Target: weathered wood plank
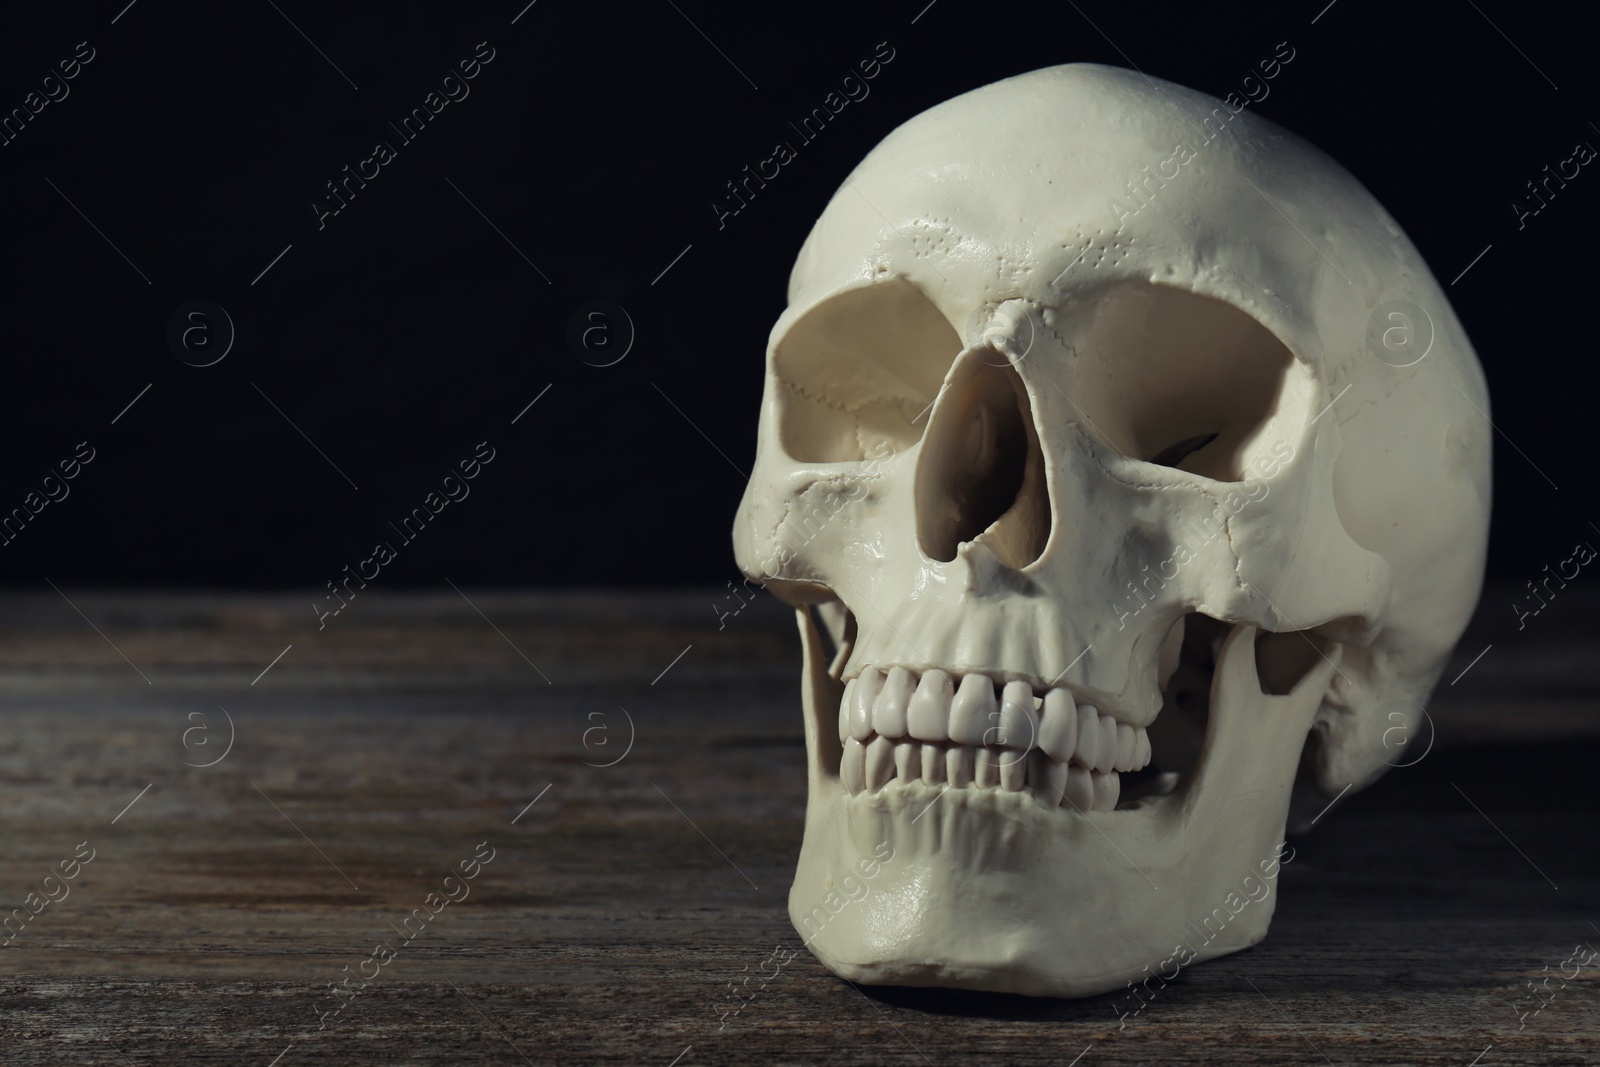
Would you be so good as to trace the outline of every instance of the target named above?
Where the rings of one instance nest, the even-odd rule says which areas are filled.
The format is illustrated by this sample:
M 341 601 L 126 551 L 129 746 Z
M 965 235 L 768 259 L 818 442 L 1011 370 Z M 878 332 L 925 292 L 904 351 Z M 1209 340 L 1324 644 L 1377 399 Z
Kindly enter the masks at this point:
M 1491 615 L 1474 635 L 1498 646 L 1435 705 L 1436 749 L 1347 804 L 1296 843 L 1271 937 L 1256 950 L 1189 970 L 1119 1029 L 1126 998 L 1048 1001 L 936 991 L 859 990 L 828 976 L 803 950 L 720 1031 L 728 990 L 782 946 L 799 947 L 783 908 L 798 846 L 805 788 L 792 633 L 785 610 L 764 595 L 719 631 L 707 596 L 525 596 L 468 592 L 501 633 L 458 597 L 370 598 L 318 634 L 310 611 L 279 597 L 73 597 L 106 638 L 56 599 L 15 600 L 1 606 L 0 901 L 13 908 L 81 841 L 96 849 L 62 900 L 44 907 L 0 953 L 0 1061 L 19 1064 L 272 1063 L 418 1063 L 831 1063 L 1131 1063 L 1471 1064 L 1592 1062 L 1600 1023 L 1600 979 L 1589 969 L 1521 1028 L 1513 1002 L 1585 940 L 1600 947 L 1596 794 L 1588 778 L 1600 755 L 1590 624 L 1551 625 L 1533 657 Z M 328 983 L 402 937 L 394 928 L 486 840 L 495 859 L 322 1030 Z M 226 736 L 225 707 L 237 730 L 232 751 L 212 768 Z M 183 747 L 184 730 L 204 724 L 208 744 Z M 250 681 L 289 643 L 295 647 L 253 686 Z M 1530 657 L 1550 668 L 1525 688 Z M 1458 671 L 1482 645 L 1464 644 Z

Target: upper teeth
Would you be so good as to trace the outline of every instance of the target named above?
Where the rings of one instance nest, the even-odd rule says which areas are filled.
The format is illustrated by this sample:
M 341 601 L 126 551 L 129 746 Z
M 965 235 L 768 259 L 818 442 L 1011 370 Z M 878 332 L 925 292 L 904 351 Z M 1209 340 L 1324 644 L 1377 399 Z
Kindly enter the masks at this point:
M 1041 700 L 1023 680 L 1005 683 L 997 701 L 994 681 L 982 673 L 970 673 L 957 683 L 944 670 L 926 670 L 919 679 L 903 666 L 886 671 L 870 666 L 848 683 L 839 710 L 839 734 L 844 750 L 840 776 L 848 792 L 877 791 L 894 778 L 949 783 L 950 787 L 1000 787 L 1015 791 L 1029 786 L 1046 806 L 1068 805 L 1081 809 L 1114 807 L 1121 787 L 1116 772 L 1139 770 L 1148 764 L 1152 750 L 1145 730 L 1101 713 L 1092 704 L 1079 704 L 1067 688 L 1051 688 Z

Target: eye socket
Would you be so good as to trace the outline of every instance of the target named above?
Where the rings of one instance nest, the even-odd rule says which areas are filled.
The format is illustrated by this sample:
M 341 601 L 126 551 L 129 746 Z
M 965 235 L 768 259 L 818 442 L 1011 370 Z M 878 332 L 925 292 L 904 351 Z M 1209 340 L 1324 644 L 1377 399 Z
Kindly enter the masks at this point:
M 928 410 L 961 346 L 958 334 L 934 304 L 910 282 L 893 277 L 837 293 L 799 317 L 773 348 L 772 371 L 777 385 L 779 441 L 787 454 L 798 463 L 856 462 L 915 445 L 926 427 Z
M 1074 337 L 1073 401 L 1091 431 L 1124 456 L 1222 481 L 1242 481 L 1256 459 L 1292 430 L 1304 416 L 1314 380 L 1283 343 L 1258 321 L 1228 303 L 1170 287 L 1141 282 L 1119 284 L 1084 302 L 1061 327 Z

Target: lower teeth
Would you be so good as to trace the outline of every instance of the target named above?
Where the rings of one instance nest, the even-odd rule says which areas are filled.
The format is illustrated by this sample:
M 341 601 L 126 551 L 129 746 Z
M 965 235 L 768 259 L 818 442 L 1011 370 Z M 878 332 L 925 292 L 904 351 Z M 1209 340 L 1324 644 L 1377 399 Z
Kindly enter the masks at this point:
M 1060 763 L 1038 750 L 1027 752 L 986 746 L 894 740 L 876 734 L 865 741 L 846 738 L 839 776 L 848 794 L 877 793 L 893 781 L 905 785 L 912 782 L 956 788 L 1020 792 L 1025 790 L 1047 808 L 1061 807 L 1081 811 L 1115 809 L 1120 793 L 1120 774 L 1115 771 L 1102 773 L 1074 762 Z

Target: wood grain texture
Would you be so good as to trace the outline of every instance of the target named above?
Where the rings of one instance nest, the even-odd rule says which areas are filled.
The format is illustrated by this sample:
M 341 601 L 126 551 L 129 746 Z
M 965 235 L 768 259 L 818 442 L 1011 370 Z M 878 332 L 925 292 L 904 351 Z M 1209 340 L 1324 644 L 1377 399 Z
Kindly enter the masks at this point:
M 1512 1005 L 1584 941 L 1600 948 L 1600 862 L 1594 769 L 1600 760 L 1599 604 L 1576 589 L 1519 632 L 1505 590 L 1491 590 L 1434 704 L 1435 746 L 1295 839 L 1271 935 L 1258 949 L 1186 970 L 1137 1015 L 1118 1022 L 1126 996 L 1070 1001 L 855 987 L 829 976 L 799 945 L 784 908 L 800 838 L 805 782 L 797 693 L 798 652 L 788 611 L 764 593 L 719 629 L 713 593 L 541 595 L 482 591 L 388 598 L 366 593 L 323 630 L 298 598 L 69 594 L 82 615 L 53 593 L 0 603 L 0 904 L 13 909 L 82 841 L 96 850 L 63 899 L 43 907 L 0 952 L 0 1062 L 7 1064 L 681 1064 L 1073 1064 L 1454 1064 L 1589 1063 L 1600 1059 L 1600 967 L 1589 967 L 1525 1022 Z M 328 985 L 367 960 L 482 841 L 495 851 L 462 900 L 448 905 L 334 1018 Z M 759 974 L 778 946 L 799 952 L 734 1015 L 728 985 Z M 1453 686 L 1447 683 L 1487 644 L 1493 647 Z

